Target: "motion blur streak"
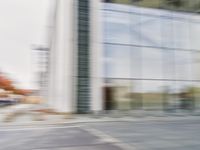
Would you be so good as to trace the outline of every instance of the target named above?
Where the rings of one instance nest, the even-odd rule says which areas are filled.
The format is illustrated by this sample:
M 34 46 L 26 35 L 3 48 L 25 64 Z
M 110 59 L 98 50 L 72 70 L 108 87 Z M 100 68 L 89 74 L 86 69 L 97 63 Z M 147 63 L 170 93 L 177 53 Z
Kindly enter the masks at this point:
M 49 149 L 68 150 L 90 149 L 105 150 L 153 150 L 162 149 L 199 150 L 200 146 L 199 141 L 200 134 L 199 130 L 200 100 L 200 17 L 200 0 L 63 0 L 1 0 L 0 5 L 0 14 L 4 18 L 0 26 L 0 53 L 0 139 L 0 149 L 5 150 L 18 149 L 22 150 L 37 149 L 45 150 Z

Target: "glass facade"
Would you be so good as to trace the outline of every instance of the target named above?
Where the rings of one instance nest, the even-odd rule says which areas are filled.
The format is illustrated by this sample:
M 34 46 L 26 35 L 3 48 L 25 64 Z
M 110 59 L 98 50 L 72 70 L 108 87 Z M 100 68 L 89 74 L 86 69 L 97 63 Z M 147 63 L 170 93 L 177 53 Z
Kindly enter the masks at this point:
M 110 3 L 112 1 L 107 1 L 108 3 L 103 3 L 102 13 L 103 27 L 103 39 L 104 51 L 103 56 L 104 68 L 105 88 L 110 88 L 109 93 L 104 93 L 111 96 L 105 96 L 105 102 L 114 105 L 108 108 L 124 110 L 128 109 L 177 110 L 175 109 L 193 110 L 200 107 L 200 41 L 200 16 L 196 13 L 189 13 L 185 10 L 195 10 L 190 8 L 186 9 L 186 4 L 176 11 L 174 7 L 170 11 L 165 9 L 161 9 L 154 4 L 153 8 L 146 8 L 150 5 L 140 5 L 141 7 L 134 5 L 127 5 L 114 3 Z M 128 0 L 126 4 L 130 4 Z M 165 7 L 168 9 L 172 7 Z

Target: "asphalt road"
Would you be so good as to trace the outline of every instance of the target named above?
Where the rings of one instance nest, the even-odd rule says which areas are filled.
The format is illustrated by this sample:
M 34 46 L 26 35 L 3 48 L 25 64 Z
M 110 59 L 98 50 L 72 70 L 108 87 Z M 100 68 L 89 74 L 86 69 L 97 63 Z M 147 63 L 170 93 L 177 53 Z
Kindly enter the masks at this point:
M 192 119 L 181 119 L 175 120 L 139 121 L 110 122 L 92 123 L 88 123 L 72 125 L 47 126 L 23 127 L 10 127 L 0 128 L 0 150 L 68 150 L 200 150 L 200 118 L 197 117 Z

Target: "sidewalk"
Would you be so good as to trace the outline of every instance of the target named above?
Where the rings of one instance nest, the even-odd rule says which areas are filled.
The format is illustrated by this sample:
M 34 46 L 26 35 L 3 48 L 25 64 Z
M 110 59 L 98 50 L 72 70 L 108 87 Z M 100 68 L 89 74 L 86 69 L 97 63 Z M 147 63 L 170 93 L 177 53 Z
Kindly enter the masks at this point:
M 10 122 L 4 122 L 3 120 L 5 116 L 6 109 L 0 109 L 0 127 L 9 126 L 23 126 L 44 125 L 48 125 L 69 124 L 85 123 L 102 122 L 108 122 L 129 121 L 140 121 L 157 120 L 168 120 L 187 119 L 191 119 L 195 118 L 200 117 L 200 111 L 195 111 L 197 112 L 191 113 L 175 112 L 165 113 L 161 111 L 142 111 L 144 110 L 136 111 L 130 111 L 126 112 L 120 111 L 114 111 L 109 113 L 97 114 L 77 115 L 79 114 L 63 115 L 57 115 L 53 114 L 45 115 L 43 119 L 39 121 L 35 120 L 33 115 L 31 114 L 25 114 L 17 117 L 17 118 Z

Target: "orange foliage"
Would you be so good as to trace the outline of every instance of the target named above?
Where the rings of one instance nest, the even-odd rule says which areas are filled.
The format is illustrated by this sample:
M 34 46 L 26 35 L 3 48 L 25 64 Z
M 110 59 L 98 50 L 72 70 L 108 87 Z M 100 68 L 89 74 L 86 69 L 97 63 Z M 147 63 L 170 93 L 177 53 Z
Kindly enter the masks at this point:
M 32 92 L 30 90 L 26 90 L 18 89 L 13 86 L 13 82 L 7 78 L 2 75 L 0 75 L 0 88 L 1 88 L 7 91 L 11 91 L 15 94 L 24 95 L 30 94 Z

